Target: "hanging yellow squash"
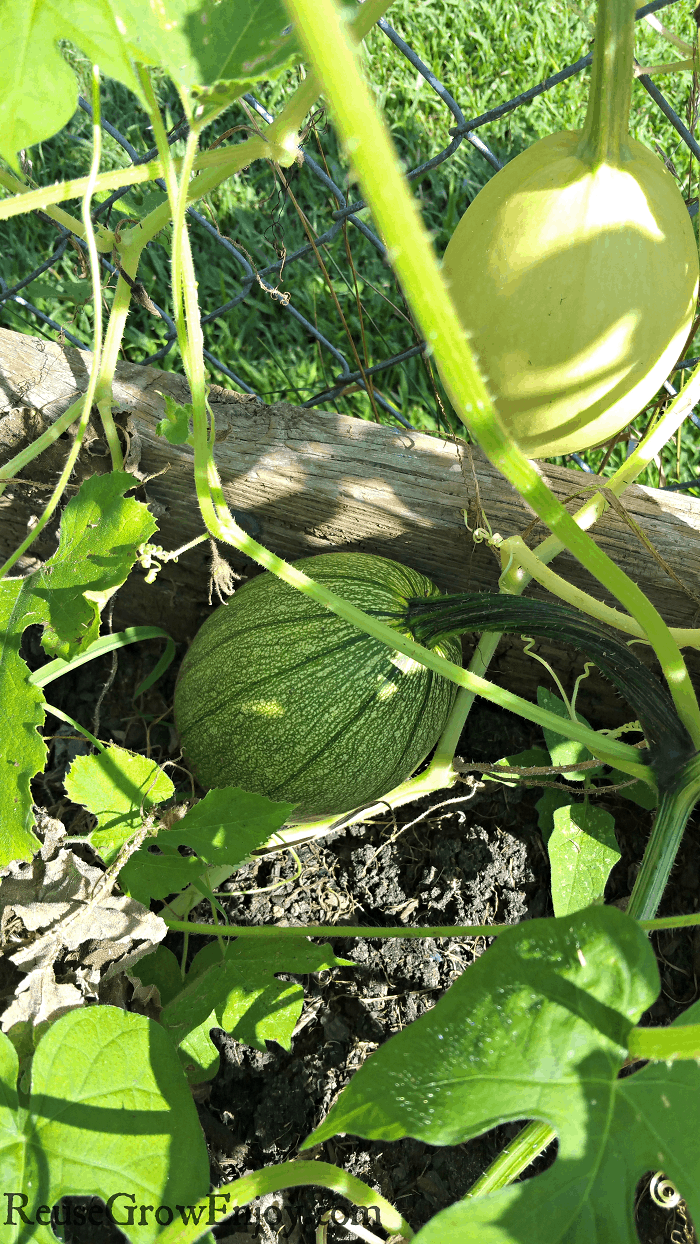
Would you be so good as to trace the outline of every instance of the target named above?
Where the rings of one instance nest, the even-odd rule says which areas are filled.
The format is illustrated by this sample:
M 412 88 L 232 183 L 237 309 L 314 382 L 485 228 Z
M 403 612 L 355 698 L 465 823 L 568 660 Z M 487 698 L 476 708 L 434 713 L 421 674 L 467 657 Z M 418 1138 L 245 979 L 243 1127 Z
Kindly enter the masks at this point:
M 528 457 L 549 457 L 587 449 L 619 433 L 652 399 L 681 356 L 692 324 L 698 296 L 698 252 L 690 219 L 677 184 L 659 159 L 628 133 L 634 50 L 634 0 L 599 0 L 588 109 L 583 129 L 546 136 L 510 162 L 481 190 L 460 221 L 445 252 L 443 269 L 481 370 L 509 434 Z

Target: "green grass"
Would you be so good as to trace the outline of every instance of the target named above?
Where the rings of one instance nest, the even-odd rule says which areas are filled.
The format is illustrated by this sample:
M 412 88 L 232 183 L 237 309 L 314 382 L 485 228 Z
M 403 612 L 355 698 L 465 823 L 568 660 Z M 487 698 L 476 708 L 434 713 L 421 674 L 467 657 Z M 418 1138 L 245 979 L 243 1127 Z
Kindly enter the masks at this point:
M 540 7 L 507 0 L 399 0 L 387 11 L 387 19 L 450 91 L 469 120 L 554 74 L 590 50 L 590 31 L 564 0 Z M 256 285 L 245 303 L 205 328 L 206 346 L 267 401 L 302 402 L 335 382 L 339 364 Z M 417 340 L 392 274 L 370 243 L 349 225 L 346 241 L 342 233 L 322 253 L 337 301 L 362 364 L 371 365 L 410 347 Z M 453 118 L 443 103 L 377 27 L 366 40 L 363 62 L 406 168 L 430 158 L 447 145 Z M 246 250 L 258 269 L 274 262 L 281 246 L 290 254 L 307 240 L 292 201 L 282 195 L 270 166 L 259 162 L 212 194 L 208 205 L 220 231 Z M 547 133 L 580 127 L 584 116 L 588 70 L 477 132 L 503 163 Z M 451 159 L 424 175 L 414 188 L 439 255 L 468 203 L 494 172 L 466 140 Z M 357 367 L 353 349 L 323 273 L 312 255 L 287 266 L 278 284 L 299 311 L 345 355 L 352 371 Z M 419 357 L 388 369 L 375 379 L 379 389 L 417 429 L 436 431 L 441 425 L 435 387 L 445 403 L 443 390 Z M 0 223 L 1 275 L 11 285 L 49 256 L 58 234 L 34 215 Z M 35 180 L 42 183 L 87 172 L 90 154 L 88 117 L 79 109 L 65 131 L 31 150 Z M 653 149 L 655 141 L 673 161 L 685 195 L 698 192 L 689 151 L 639 83 L 634 83 L 630 132 Z M 91 309 L 71 304 L 69 283 L 81 275 L 77 254 L 72 250 L 25 295 L 87 342 L 91 337 Z M 203 315 L 237 294 L 241 271 L 233 257 L 196 229 L 195 250 Z M 104 113 L 141 151 L 153 141 L 138 103 L 125 88 L 109 80 L 103 87 Z M 292 191 L 316 234 L 327 230 L 336 203 L 322 185 L 304 169 L 290 171 Z M 167 334 L 163 323 L 135 305 L 127 321 L 123 357 L 139 362 L 159 348 Z M 358 196 L 325 115 L 309 136 L 305 147 L 352 199 Z M 145 251 L 140 275 L 155 301 L 169 310 L 169 261 L 166 235 Z M 681 54 L 643 22 L 637 25 L 637 58 L 643 65 L 675 61 Z M 691 73 L 655 75 L 654 80 L 684 120 L 692 84 Z M 256 90 L 260 101 L 275 114 L 295 88 L 301 71 L 295 69 Z M 683 432 L 680 455 L 681 479 L 699 470 L 700 435 L 689 422 Z M 659 12 L 659 20 L 689 42 L 697 29 L 685 2 Z M 375 419 L 368 396 L 360 391 L 324 404 L 322 408 Z M 205 135 L 204 146 L 225 130 L 247 120 L 240 104 L 234 104 Z M 21 331 L 41 331 L 12 304 L 3 304 L 2 322 Z M 115 141 L 105 135 L 102 168 L 123 167 L 129 162 Z M 173 89 L 163 80 L 159 92 L 169 125 L 181 116 Z M 65 54 L 77 70 L 84 95 L 88 92 L 87 63 L 80 52 L 66 45 Z M 663 469 L 668 483 L 677 479 L 676 442 L 664 450 Z M 123 206 L 131 215 L 146 211 L 133 193 Z M 175 347 L 160 366 L 181 371 Z M 615 447 L 606 475 L 624 458 L 624 446 Z M 657 485 L 660 474 L 654 465 L 642 480 Z M 594 468 L 602 462 L 602 450 L 585 455 Z M 641 432 L 649 417 L 644 412 L 634 425 Z M 211 368 L 212 382 L 231 383 Z M 581 4 L 592 21 L 596 6 Z M 379 409 L 380 422 L 395 422 Z

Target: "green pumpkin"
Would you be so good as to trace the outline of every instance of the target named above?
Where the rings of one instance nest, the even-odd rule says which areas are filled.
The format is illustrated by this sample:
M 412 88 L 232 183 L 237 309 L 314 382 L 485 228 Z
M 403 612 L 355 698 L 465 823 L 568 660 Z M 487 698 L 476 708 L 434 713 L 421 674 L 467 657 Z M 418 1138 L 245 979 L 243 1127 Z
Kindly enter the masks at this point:
M 175 693 L 175 719 L 186 758 L 199 782 L 206 788 L 234 785 L 282 801 L 297 803 L 294 820 L 337 815 L 381 797 L 408 778 L 437 742 L 456 697 L 456 686 L 361 631 L 267 571 L 246 583 L 204 623 L 183 660 Z M 355 606 L 394 626 L 408 599 L 440 595 L 428 578 L 392 560 L 358 553 L 334 553 L 303 559 L 294 564 L 303 572 Z M 461 666 L 461 644 L 454 638 L 432 645 L 436 652 Z

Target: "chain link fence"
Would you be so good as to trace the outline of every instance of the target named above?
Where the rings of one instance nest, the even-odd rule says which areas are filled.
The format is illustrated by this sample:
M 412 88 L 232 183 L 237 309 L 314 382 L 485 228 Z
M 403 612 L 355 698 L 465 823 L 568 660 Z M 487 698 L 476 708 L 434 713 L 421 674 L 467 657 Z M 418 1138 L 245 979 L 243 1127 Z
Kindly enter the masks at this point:
M 373 378 L 424 353 L 424 341 L 409 340 L 410 324 L 406 326 L 406 347 L 371 366 L 351 366 L 338 341 L 333 341 L 295 307 L 292 297 L 276 287 L 284 271 L 285 282 L 298 264 L 318 262 L 319 249 L 335 240 L 346 222 L 364 236 L 383 260 L 386 251 L 380 239 L 358 215 L 366 205 L 363 200 L 348 202 L 341 188 L 305 150 L 299 175 L 318 180 L 329 193 L 336 206 L 330 213 L 327 228 L 306 244 L 268 266 L 257 269 L 248 254 L 219 232 L 199 210 L 188 208 L 196 257 L 196 234 L 201 230 L 233 259 L 241 277 L 233 295 L 212 309 L 202 308 L 202 328 L 224 319 L 260 288 L 315 341 L 331 362 L 335 381 L 298 404 L 308 408 L 327 405 L 353 386 L 367 393 L 387 414 L 411 431 L 417 430 L 395 405 L 373 387 Z M 399 54 L 407 59 L 449 113 L 451 142 L 430 159 L 407 172 L 408 181 L 415 181 L 449 160 L 466 140 L 496 172 L 503 166 L 479 131 L 591 66 L 592 52 L 505 103 L 467 120 L 450 92 L 384 18 L 377 24 Z M 30 331 L 51 329 L 77 348 L 90 349 L 90 345 L 22 296 L 22 291 L 61 259 L 70 245 L 86 250 L 85 244 L 62 225 L 36 213 L 62 236 L 48 258 L 9 287 L 0 274 L 0 318 L 2 305 L 11 302 Z M 695 158 L 700 160 L 700 145 L 648 75 L 640 74 L 639 81 Z M 175 324 L 165 310 L 136 283 L 133 295 L 164 321 L 167 331 L 164 345 L 140 361 L 143 365 L 160 363 L 171 351 L 177 340 Z M 103 115 L 102 125 L 135 165 L 146 163 L 157 156 L 156 148 L 139 153 L 125 135 Z M 203 351 L 209 366 L 244 393 L 254 394 L 255 390 L 211 350 Z M 107 224 L 111 208 L 133 189 L 128 186 L 114 192 L 93 211 L 93 219 Z M 275 119 L 254 94 L 243 95 L 249 114 L 268 126 Z M 678 0 L 654 0 L 636 12 L 637 21 L 670 5 Z M 167 135 L 171 144 L 187 135 L 187 123 L 181 120 Z M 676 489 L 699 487 L 700 483 L 696 478 L 667 486 Z M 698 358 L 681 359 L 673 372 L 694 367 Z M 116 278 L 117 270 L 108 258 L 100 256 L 104 270 Z M 441 422 L 440 402 L 436 390 L 434 415 L 438 428 Z M 578 454 L 569 456 L 585 471 L 592 470 Z M 91 105 L 81 96 L 78 105 L 91 117 Z M 687 205 L 691 217 L 699 212 L 697 198 Z M 677 393 L 669 379 L 663 386 L 670 397 Z M 690 417 L 699 429 L 700 419 L 694 412 Z M 165 181 L 155 183 L 165 192 Z

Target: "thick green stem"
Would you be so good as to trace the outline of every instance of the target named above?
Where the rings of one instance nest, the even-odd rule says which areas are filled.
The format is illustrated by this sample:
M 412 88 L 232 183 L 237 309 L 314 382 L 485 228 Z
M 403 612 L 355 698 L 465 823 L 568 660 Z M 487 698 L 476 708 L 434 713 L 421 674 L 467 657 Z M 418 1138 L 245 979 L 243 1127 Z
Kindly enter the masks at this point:
M 461 733 L 475 698 L 475 692 L 465 689 L 460 689 L 448 721 L 442 735 L 437 744 L 433 758 L 429 767 L 429 772 L 443 768 L 450 768 Z M 490 632 L 482 634 L 468 666 L 470 672 L 480 677 L 485 674 L 502 637 L 501 633 Z
M 80 177 L 69 181 L 57 183 L 34 190 L 27 190 L 11 198 L 0 201 L 0 219 L 8 219 L 18 215 L 38 210 L 46 211 L 50 206 L 69 200 L 82 198 L 88 184 L 88 177 Z M 125 186 L 145 183 L 163 175 L 159 160 L 150 163 L 123 169 L 116 169 L 103 173 L 96 179 L 94 188 L 96 192 L 117 190 Z M 104 235 L 102 241 L 106 250 L 108 238 Z M 66 226 L 72 229 L 72 225 Z
M 438 926 L 420 927 L 386 926 L 378 927 L 339 925 L 316 926 L 260 925 L 237 926 L 205 924 L 180 920 L 171 916 L 177 900 L 172 900 L 158 913 L 170 929 L 194 935 L 254 938 L 278 937 L 284 938 L 305 937 L 353 938 L 394 938 L 409 939 L 483 937 L 495 937 L 516 926 L 510 924 L 502 924 L 471 926 Z M 686 915 L 639 921 L 640 927 L 649 932 L 682 927 L 694 927 L 700 925 L 700 912 Z
M 519 595 L 528 583 L 521 584 L 512 571 L 518 566 L 527 572 L 527 582 L 532 578 L 560 599 L 602 622 L 635 637 L 648 641 L 638 622 L 630 616 L 612 608 L 571 584 L 542 563 L 538 551 L 529 550 L 520 536 L 513 536 L 504 541 L 499 547 L 501 558 L 507 567 L 502 579 L 510 584 L 517 583 Z M 700 647 L 700 629 L 682 628 L 670 628 L 671 634 L 680 646 Z
M 106 333 L 96 393 L 96 400 L 110 450 L 114 470 L 122 469 L 123 461 L 117 433 L 112 414 L 113 380 L 131 302 L 131 288 L 126 279 L 119 273 Z M 120 246 L 120 265 L 128 277 L 135 279 L 142 249 L 134 245 L 128 248 Z
M 71 214 L 60 208 L 53 206 L 45 206 L 43 210 L 48 217 L 81 238 L 86 238 L 84 224 Z M 30 192 L 26 184 L 16 176 L 0 168 L 0 185 L 18 194 L 26 194 Z M 110 250 L 113 244 L 113 234 L 102 225 L 97 225 L 96 243 L 98 251 L 105 252 Z
M 531 1164 L 556 1138 L 556 1132 L 545 1123 L 534 1121 L 528 1125 L 509 1143 L 467 1193 L 465 1199 L 486 1195 L 508 1185 L 516 1180 Z
M 618 167 L 631 157 L 628 141 L 628 128 L 633 76 L 635 32 L 635 0 L 598 0 L 593 58 L 587 112 L 576 155 L 593 169 L 607 163 Z
M 700 925 L 700 913 L 691 913 L 677 916 L 670 916 L 659 918 L 639 921 L 641 927 L 650 932 L 665 929 L 672 929 L 690 927 Z
M 695 756 L 687 764 L 671 789 L 663 792 L 654 824 L 632 892 L 627 909 L 629 915 L 637 919 L 650 920 L 655 916 L 677 854 L 686 824 L 700 795 L 700 756 Z
M 672 1059 L 693 1059 L 697 1061 L 700 1057 L 700 1025 L 696 1024 L 675 1025 L 649 1028 L 639 1027 L 632 1029 L 628 1041 L 628 1049 L 632 1058 L 667 1062 Z
M 269 1167 L 243 1176 L 215 1190 L 200 1201 L 194 1208 L 187 1223 L 174 1221 L 158 1235 L 158 1244 L 193 1244 L 209 1231 L 213 1205 L 217 1223 L 222 1222 L 229 1213 L 260 1196 L 290 1188 L 308 1185 L 327 1188 L 336 1192 L 358 1206 L 377 1207 L 382 1227 L 389 1231 L 401 1234 L 407 1242 L 415 1237 L 408 1223 L 388 1201 L 352 1175 L 338 1167 L 321 1161 L 293 1160 Z

